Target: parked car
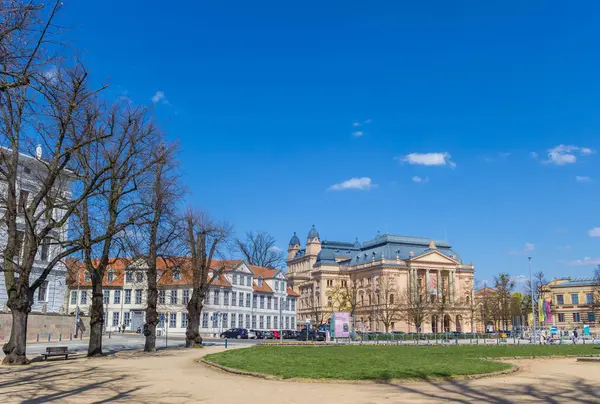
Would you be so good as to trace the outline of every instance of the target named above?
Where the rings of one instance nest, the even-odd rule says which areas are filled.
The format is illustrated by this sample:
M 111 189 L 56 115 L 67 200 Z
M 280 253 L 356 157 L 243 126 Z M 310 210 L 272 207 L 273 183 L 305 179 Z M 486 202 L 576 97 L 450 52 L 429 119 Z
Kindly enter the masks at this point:
M 253 329 L 249 331 L 252 332 L 255 334 L 255 339 L 264 339 L 264 332 L 259 330 L 255 330 Z
M 299 333 L 296 338 L 299 341 L 325 341 L 326 337 L 324 332 L 317 331 L 311 330 L 308 331 L 308 338 L 307 337 L 307 331 L 305 330 L 304 330 L 300 332 Z
M 285 339 L 294 339 L 296 338 L 298 334 L 296 331 L 290 330 L 283 330 L 282 332 L 284 340 Z
M 264 339 L 274 339 L 274 337 L 273 332 L 269 331 L 263 331 L 264 337 Z
M 225 339 L 229 338 L 242 339 L 248 339 L 249 337 L 249 333 L 247 329 L 241 328 L 233 328 L 227 330 L 220 334 L 220 337 Z
M 280 339 L 281 333 L 280 335 L 280 331 L 276 330 L 272 330 L 269 332 L 273 334 L 273 338 L 276 339 Z

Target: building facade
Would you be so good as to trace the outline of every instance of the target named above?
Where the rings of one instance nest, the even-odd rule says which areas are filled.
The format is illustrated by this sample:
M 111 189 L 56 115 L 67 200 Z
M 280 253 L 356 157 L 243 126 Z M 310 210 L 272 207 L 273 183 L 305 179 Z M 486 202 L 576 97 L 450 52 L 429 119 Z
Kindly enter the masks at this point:
M 421 332 L 459 331 L 470 332 L 473 324 L 472 313 L 474 267 L 472 263 L 464 264 L 460 257 L 447 242 L 423 238 L 392 235 L 378 235 L 375 239 L 364 242 L 342 242 L 321 240 L 318 232 L 313 225 L 303 247 L 295 232 L 289 243 L 287 262 L 289 282 L 294 291 L 300 295 L 298 311 L 299 322 L 326 323 L 333 311 L 337 310 L 334 293 L 338 288 L 353 289 L 345 294 L 355 296 L 355 321 L 357 330 L 374 331 L 416 331 L 416 327 L 398 310 L 391 322 L 389 318 L 384 319 L 380 308 L 391 303 L 402 308 L 402 300 L 411 299 L 415 302 L 427 301 L 432 304 L 422 310 L 427 315 L 420 327 Z M 384 296 L 380 285 L 387 285 L 388 292 Z
M 40 189 L 40 178 L 44 178 L 44 165 L 39 160 L 41 156 L 41 147 L 36 148 L 37 158 L 23 154 L 20 154 L 17 186 L 18 212 L 22 214 L 17 220 L 18 247 L 20 251 L 17 256 L 13 258 L 18 264 L 22 258 L 24 231 L 26 225 L 24 212 Z M 66 267 L 62 262 L 58 262 L 51 270 L 46 279 L 36 291 L 33 296 L 32 312 L 45 313 L 65 313 L 64 298 L 66 287 Z M 36 281 L 48 264 L 63 251 L 61 246 L 67 238 L 68 232 L 68 222 L 62 228 L 52 231 L 39 248 L 30 277 L 30 282 Z M 65 200 L 71 200 L 73 179 L 64 173 L 57 182 L 61 188 L 57 190 Z M 0 311 L 9 311 L 6 305 L 8 298 L 3 270 L 0 271 Z M 1 224 L 0 229 L 0 252 L 3 253 L 7 242 L 7 235 L 6 224 Z M 63 210 L 55 208 L 52 213 L 52 219 L 59 222 L 64 216 Z M 0 195 L 7 195 L 7 184 L 0 179 Z M 0 201 L 0 214 L 4 214 L 6 207 L 6 200 L 1 196 Z M 4 260 L 3 255 L 0 259 Z
M 579 278 L 569 278 L 555 279 L 551 282 L 545 285 L 543 298 L 547 303 L 548 310 L 543 317 L 539 317 L 538 320 L 542 320 L 542 326 L 555 325 L 562 330 L 571 330 L 576 327 L 580 328 L 584 325 L 589 325 L 591 329 L 597 332 L 598 320 L 600 313 L 600 280 L 594 277 L 583 277 Z
M 235 327 L 261 330 L 296 329 L 296 294 L 287 285 L 288 279 L 282 271 L 248 265 L 243 261 L 212 261 L 212 271 L 221 272 L 211 285 L 202 309 L 200 332 L 205 335 L 217 335 L 226 329 Z M 147 280 L 144 265 L 126 260 L 115 260 L 106 271 L 103 285 L 105 320 L 106 331 L 116 331 L 123 325 L 127 331 L 135 331 L 144 324 L 147 293 Z M 159 332 L 163 333 L 184 334 L 188 321 L 187 305 L 192 293 L 192 275 L 185 265 L 170 266 L 161 261 L 158 265 L 159 272 L 158 285 L 158 304 L 159 318 L 165 318 L 158 325 Z M 91 280 L 78 262 L 70 268 L 71 274 L 66 305 L 69 313 L 73 313 L 78 309 L 88 315 L 91 304 Z

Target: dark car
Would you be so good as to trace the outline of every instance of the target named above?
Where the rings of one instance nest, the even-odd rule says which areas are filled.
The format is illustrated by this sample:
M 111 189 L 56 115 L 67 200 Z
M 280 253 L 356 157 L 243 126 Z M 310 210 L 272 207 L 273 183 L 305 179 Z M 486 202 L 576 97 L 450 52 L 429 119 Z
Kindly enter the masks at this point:
M 299 341 L 325 341 L 325 334 L 324 332 L 316 331 L 312 330 L 308 331 L 308 337 L 307 336 L 307 331 L 303 330 L 297 335 L 296 339 Z
M 227 330 L 220 334 L 220 337 L 223 338 L 248 339 L 248 330 L 243 328 L 233 328 Z
M 262 338 L 267 339 L 274 339 L 274 335 L 273 332 L 269 331 L 263 331 L 263 335 L 264 337 Z
M 249 331 L 253 332 L 255 334 L 255 338 L 258 339 L 264 339 L 264 332 L 259 330 L 255 330 L 253 329 Z
M 285 339 L 294 339 L 296 338 L 298 334 L 296 331 L 290 330 L 283 330 L 282 332 L 284 340 Z

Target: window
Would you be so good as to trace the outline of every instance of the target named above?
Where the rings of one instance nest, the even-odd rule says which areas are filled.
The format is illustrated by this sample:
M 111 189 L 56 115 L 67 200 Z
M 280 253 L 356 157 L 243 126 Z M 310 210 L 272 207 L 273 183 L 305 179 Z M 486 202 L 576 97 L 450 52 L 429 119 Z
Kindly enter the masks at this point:
M 87 304 L 87 291 L 83 290 L 85 291 L 81 291 L 80 304 L 84 305 Z
M 181 328 L 187 328 L 188 322 L 188 313 L 183 312 L 182 314 L 181 312 Z
M 293 299 L 291 299 L 291 311 L 295 311 L 296 309 L 296 301 L 293 297 Z
M 159 290 L 158 293 L 158 303 L 161 304 L 165 304 L 166 302 L 166 291 L 164 290 Z
M 42 242 L 41 251 L 41 260 L 44 261 L 48 261 L 49 257 L 50 239 L 47 237 L 45 237 Z
M 557 305 L 564 305 L 564 296 L 562 295 L 557 295 L 556 297 L 557 301 Z
M 108 305 L 110 301 L 110 291 L 108 290 L 104 290 L 103 293 L 103 304 Z
M 237 294 L 234 290 L 232 293 L 232 298 L 231 300 L 232 306 L 236 306 L 237 302 Z
M 126 328 L 129 328 L 131 323 L 131 313 L 129 312 L 124 312 L 124 324 Z
M 245 306 L 244 305 L 244 293 L 240 292 L 239 291 L 239 296 L 238 305 L 241 307 Z M 249 304 L 248 305 L 249 307 Z
M 228 315 L 227 313 L 223 313 L 222 316 L 222 327 L 226 328 L 227 327 L 228 319 Z
M 566 322 L 565 321 L 565 314 L 563 313 L 559 313 L 558 316 L 558 321 L 562 323 Z
M 286 316 L 285 319 L 285 329 L 289 329 L 289 317 Z
M 133 273 L 131 271 L 127 271 L 125 277 L 126 275 L 126 283 L 132 283 L 133 281 Z
M 77 303 L 77 291 L 72 291 L 71 294 L 71 305 L 76 305 Z
M 256 315 L 252 315 L 252 328 L 255 329 L 256 327 Z
M 170 304 L 174 305 L 177 304 L 177 289 L 173 289 L 171 290 L 170 299 Z
M 136 282 L 140 283 L 143 282 L 143 272 L 136 272 Z
M 224 303 L 223 301 L 224 306 L 228 306 L 229 304 L 229 291 L 224 291 Z
M 115 290 L 114 294 L 113 303 L 116 304 L 120 304 L 121 300 L 121 291 L 119 290 Z
M 126 289 L 125 292 L 124 300 L 124 304 L 131 304 L 132 292 L 132 290 L 130 289 Z
M 580 322 L 580 313 L 573 313 L 573 321 L 576 322 Z
M 593 304 L 594 300 L 593 302 L 593 293 L 586 293 L 586 304 Z
M 119 325 L 119 312 L 113 312 L 113 321 L 112 325 L 115 326 L 115 327 Z
M 247 277 L 246 278 L 246 286 L 251 286 L 252 282 L 252 278 L 249 276 Z
M 90 282 L 91 280 L 90 273 L 86 271 L 84 275 L 84 282 Z
M 252 296 L 249 292 L 246 296 L 246 307 L 250 307 L 250 301 L 252 297 Z M 256 308 L 256 295 L 254 295 L 254 300 L 253 307 Z
M 347 282 L 346 280 L 342 280 L 341 282 L 341 286 L 345 288 L 346 286 L 347 288 Z
M 231 328 L 235 328 L 236 326 L 236 322 L 237 316 L 234 314 L 232 314 L 231 317 Z
M 294 317 L 290 317 L 290 326 L 295 329 L 296 327 L 296 318 Z
M 142 304 L 142 294 L 143 290 L 141 289 L 136 289 L 135 294 L 135 304 Z
M 19 198 L 18 213 L 24 213 L 27 206 L 28 199 L 29 195 L 29 191 L 24 190 L 20 190 Z
M 264 309 L 265 297 L 266 296 L 262 295 L 260 297 L 260 308 L 263 309 Z
M 237 274 L 233 274 L 233 279 L 232 281 L 233 285 L 237 285 L 238 281 L 238 276 Z
M 177 313 L 175 312 L 171 312 L 169 318 L 169 327 L 172 328 L 176 328 L 177 324 Z
M 182 293 L 182 304 L 187 305 L 189 301 L 189 289 L 184 289 Z
M 333 280 L 329 280 L 325 281 L 327 282 L 327 287 L 332 287 L 333 285 Z
M 208 328 L 209 314 L 206 312 L 204 312 L 202 318 L 202 328 Z
M 594 323 L 595 321 L 595 313 L 593 312 L 588 312 L 587 316 L 588 318 L 588 322 L 590 323 Z
M 579 304 L 579 295 L 577 294 L 571 294 L 571 303 L 575 305 Z
M 245 324 L 246 328 L 251 328 L 250 316 L 251 315 L 247 314 L 245 316 Z
M 279 317 L 275 316 L 273 318 L 273 327 L 274 329 L 278 329 L 278 318 Z
M 267 329 L 270 329 L 271 327 L 271 316 L 266 316 L 266 325 Z
M 394 295 L 392 294 L 390 294 L 389 298 L 389 302 L 390 304 L 394 304 Z
M 279 298 L 276 297 L 274 300 L 274 307 L 273 305 L 274 310 L 278 310 L 279 308 Z
M 108 283 L 109 282 L 113 282 L 114 280 L 114 272 L 111 268 L 111 270 L 109 270 L 107 278 Z
M 259 276 L 257 279 L 257 285 L 260 289 L 262 286 L 262 280 L 263 282 L 262 276 Z
M 217 328 L 218 326 L 218 317 L 217 313 L 213 313 L 212 320 L 212 328 Z
M 275 280 L 274 283 L 275 291 L 279 291 L 279 281 Z
M 260 315 L 259 318 L 259 329 L 264 329 L 264 316 Z
M 48 285 L 48 281 L 44 281 L 39 287 L 38 292 L 38 301 L 43 302 L 45 302 L 47 299 L 47 293 Z
M 332 307 L 332 298 L 330 295 L 327 299 L 327 303 L 328 307 Z
M 213 304 L 215 305 L 219 305 L 219 299 L 220 301 L 219 295 L 219 291 L 217 290 L 216 289 L 213 293 Z
M 242 327 L 243 327 L 243 314 L 238 314 L 238 321 L 239 325 L 237 326 Z
M 173 273 L 173 280 L 178 281 L 181 279 L 181 275 L 180 271 L 176 270 L 174 270 Z
M 267 309 L 269 309 L 270 310 L 272 306 L 272 298 L 273 297 L 269 296 L 267 298 Z

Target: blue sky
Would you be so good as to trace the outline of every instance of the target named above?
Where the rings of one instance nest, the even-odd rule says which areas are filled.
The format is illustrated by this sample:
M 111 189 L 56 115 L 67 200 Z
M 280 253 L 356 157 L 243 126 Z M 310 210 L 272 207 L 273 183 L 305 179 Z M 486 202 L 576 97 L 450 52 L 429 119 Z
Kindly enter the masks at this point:
M 465 261 L 474 261 L 479 280 L 491 280 L 501 270 L 516 276 L 527 274 L 527 255 L 533 256 L 534 270 L 543 270 L 547 276 L 588 276 L 600 261 L 597 203 L 600 196 L 600 98 L 600 55 L 598 49 L 600 4 L 588 0 L 570 4 L 556 1 L 502 2 L 461 1 L 379 2 L 339 1 L 295 3 L 257 0 L 253 2 L 67 1 L 58 21 L 73 28 L 67 34 L 98 83 L 110 83 L 106 98 L 128 97 L 135 103 L 153 105 L 160 124 L 171 137 L 180 139 L 183 177 L 190 192 L 185 203 L 232 222 L 240 235 L 249 230 L 265 230 L 274 235 L 283 249 L 295 230 L 303 240 L 313 223 L 324 239 L 337 240 L 372 239 L 378 232 L 437 238 L 447 237 Z

